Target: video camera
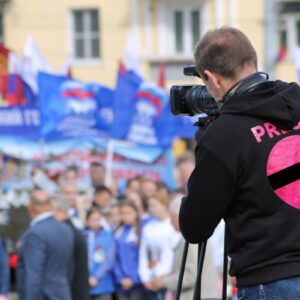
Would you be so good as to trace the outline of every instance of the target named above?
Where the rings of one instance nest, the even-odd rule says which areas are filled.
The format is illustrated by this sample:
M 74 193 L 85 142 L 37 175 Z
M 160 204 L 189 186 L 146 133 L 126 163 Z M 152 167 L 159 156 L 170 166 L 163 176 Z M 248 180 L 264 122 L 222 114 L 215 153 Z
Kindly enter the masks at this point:
M 175 115 L 187 115 L 192 116 L 205 113 L 209 116 L 214 117 L 219 116 L 219 107 L 216 102 L 208 92 L 205 86 L 201 85 L 182 85 L 184 86 L 177 85 L 171 86 L 170 95 L 171 112 Z M 193 76 L 200 77 L 198 73 L 194 64 L 183 67 L 185 68 L 183 70 L 184 75 L 189 76 Z

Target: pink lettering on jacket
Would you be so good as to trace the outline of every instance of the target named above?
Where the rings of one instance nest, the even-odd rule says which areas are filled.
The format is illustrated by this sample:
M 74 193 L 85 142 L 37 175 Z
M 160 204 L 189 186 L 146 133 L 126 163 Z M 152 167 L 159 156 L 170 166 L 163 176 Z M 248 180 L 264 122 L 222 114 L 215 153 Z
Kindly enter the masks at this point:
M 289 132 L 288 131 L 281 129 L 280 129 L 273 124 L 268 122 L 266 122 L 262 125 L 258 125 L 251 128 L 251 131 L 257 143 L 261 143 L 263 140 L 264 139 L 268 138 L 271 139 L 277 136 L 280 136 L 285 134 Z M 300 120 L 297 125 L 293 127 L 292 131 L 293 130 L 299 130 L 300 128 Z

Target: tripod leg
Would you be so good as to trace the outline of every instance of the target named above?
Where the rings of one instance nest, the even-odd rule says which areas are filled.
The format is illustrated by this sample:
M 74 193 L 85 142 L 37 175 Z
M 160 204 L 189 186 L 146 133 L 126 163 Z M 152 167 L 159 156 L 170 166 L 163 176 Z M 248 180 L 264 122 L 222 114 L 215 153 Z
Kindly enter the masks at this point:
M 189 243 L 186 241 L 185 243 L 183 255 L 181 265 L 179 276 L 177 287 L 176 291 L 175 300 L 179 300 L 180 299 L 180 295 L 182 287 L 182 283 L 184 274 L 186 261 L 188 252 Z
M 194 292 L 193 296 L 193 300 L 200 300 L 201 298 L 201 278 L 203 266 L 205 254 L 206 246 L 207 241 L 203 242 L 199 245 L 199 252 L 198 263 L 196 280 Z
M 228 275 L 227 277 L 228 267 L 228 257 L 227 240 L 227 228 L 225 224 L 224 237 L 224 251 L 223 268 L 223 283 L 222 296 L 222 300 L 226 300 L 227 298 L 227 281 Z

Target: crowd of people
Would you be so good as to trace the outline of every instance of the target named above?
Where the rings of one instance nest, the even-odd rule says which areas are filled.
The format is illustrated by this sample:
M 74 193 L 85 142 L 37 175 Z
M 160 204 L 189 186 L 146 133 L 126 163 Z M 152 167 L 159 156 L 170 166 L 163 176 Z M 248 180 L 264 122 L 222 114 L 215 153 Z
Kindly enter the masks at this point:
M 123 300 L 148 299 L 153 300 L 174 299 L 185 241 L 180 233 L 178 218 L 181 200 L 185 192 L 186 182 L 194 165 L 193 156 L 187 153 L 177 161 L 177 172 L 178 190 L 170 192 L 165 182 L 156 182 L 144 176 L 138 176 L 127 181 L 123 196 L 119 192 L 115 184 L 108 186 L 104 184 L 105 168 L 102 164 L 97 162 L 90 165 L 90 188 L 83 191 L 80 187 L 77 168 L 69 167 L 58 176 L 56 182 L 58 188 L 52 194 L 37 185 L 30 191 L 27 209 L 31 220 L 29 227 L 18 240 L 17 245 L 18 264 L 16 281 L 19 300 L 51 299 L 96 300 L 109 300 L 116 299 Z M 216 245 L 209 242 L 203 272 L 202 293 L 204 297 L 215 297 L 220 294 L 219 283 L 222 271 L 215 256 L 222 244 Z M 181 299 L 192 299 L 197 270 L 198 245 L 190 245 L 183 283 Z M 3 297 L 7 296 L 4 290 Z

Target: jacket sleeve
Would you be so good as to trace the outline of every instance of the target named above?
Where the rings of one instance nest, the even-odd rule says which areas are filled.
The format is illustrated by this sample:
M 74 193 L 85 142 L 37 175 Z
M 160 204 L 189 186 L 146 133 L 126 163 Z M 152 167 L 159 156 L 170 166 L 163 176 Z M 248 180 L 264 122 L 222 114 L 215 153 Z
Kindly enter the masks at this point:
M 125 278 L 123 273 L 121 264 L 118 252 L 118 251 L 117 249 L 116 263 L 115 261 L 114 270 L 114 274 L 116 282 L 116 283 L 120 284 L 123 279 Z
M 0 267 L 1 265 L 0 272 L 0 295 L 7 295 L 9 290 L 9 279 L 10 275 L 9 273 L 8 256 L 4 247 L 2 239 L 0 239 Z
M 174 260 L 174 252 L 172 243 L 171 239 L 165 239 L 161 244 L 161 249 L 160 247 L 161 252 L 159 261 L 155 267 L 154 266 L 153 272 L 155 275 L 157 277 L 169 274 L 171 273 Z
M 148 227 L 146 226 L 143 231 L 141 239 L 140 249 L 139 251 L 139 255 L 138 272 L 142 282 L 146 282 L 150 280 L 151 278 L 151 273 L 148 265 L 148 261 L 147 252 L 148 244 L 147 231 Z
M 212 235 L 215 228 L 224 216 L 230 203 L 233 199 L 236 183 L 233 173 L 227 164 L 219 156 L 203 147 L 199 146 L 196 149 L 196 162 L 195 167 L 189 179 L 187 187 L 189 193 L 182 200 L 179 217 L 180 228 L 185 239 L 191 243 L 199 243 L 206 240 Z
M 46 257 L 46 247 L 44 242 L 39 236 L 39 235 L 34 232 L 31 232 L 27 235 L 24 247 L 24 261 L 26 266 L 25 271 L 25 287 L 26 293 L 25 300 L 39 299 L 43 297 L 42 290 L 42 283 L 44 275 L 44 269 Z

